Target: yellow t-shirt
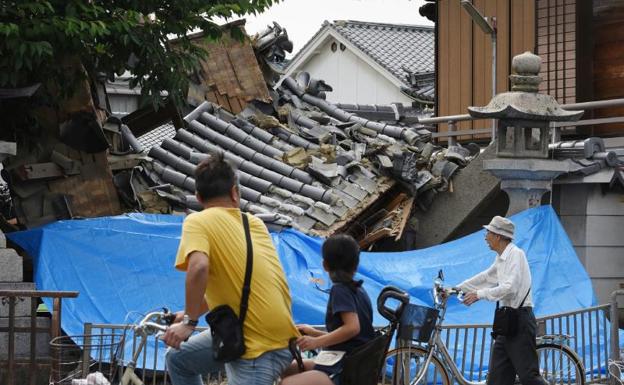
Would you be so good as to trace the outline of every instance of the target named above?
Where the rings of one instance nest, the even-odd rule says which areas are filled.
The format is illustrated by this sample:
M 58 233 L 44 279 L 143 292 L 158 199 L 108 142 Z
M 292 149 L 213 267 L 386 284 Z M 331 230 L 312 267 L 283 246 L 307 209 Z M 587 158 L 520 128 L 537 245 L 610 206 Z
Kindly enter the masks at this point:
M 226 208 L 214 207 L 189 215 L 184 221 L 181 239 L 175 263 L 177 269 L 186 271 L 188 263 L 188 255 L 194 251 L 200 251 L 209 256 L 209 270 L 205 298 L 210 309 L 225 304 L 229 305 L 238 316 L 246 265 L 246 242 L 240 210 L 235 208 Z M 292 318 L 291 299 L 284 272 L 266 227 L 259 218 L 248 215 L 253 248 L 253 266 L 247 315 L 244 324 L 244 336 L 246 348 L 245 359 L 255 358 L 268 351 L 286 348 L 290 338 L 298 335 Z

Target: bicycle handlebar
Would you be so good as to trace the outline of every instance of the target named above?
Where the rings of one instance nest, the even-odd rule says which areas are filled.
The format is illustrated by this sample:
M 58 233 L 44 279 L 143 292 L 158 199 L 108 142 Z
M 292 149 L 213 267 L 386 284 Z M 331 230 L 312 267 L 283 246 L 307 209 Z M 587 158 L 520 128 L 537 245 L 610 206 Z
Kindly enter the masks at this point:
M 442 280 L 438 278 L 434 282 L 434 287 L 433 291 L 434 303 L 438 306 L 442 304 L 444 298 L 452 295 L 456 295 L 459 301 L 463 301 L 463 295 L 465 294 L 460 288 L 452 287 L 444 287 Z M 441 295 L 442 293 L 442 299 L 440 295 Z
M 163 332 L 167 330 L 167 327 L 171 325 L 175 319 L 176 315 L 175 313 L 171 313 L 166 307 L 161 311 L 157 311 L 151 312 L 144 316 L 144 318 L 135 326 L 135 330 L 143 330 L 147 334 L 154 334 L 159 331 Z

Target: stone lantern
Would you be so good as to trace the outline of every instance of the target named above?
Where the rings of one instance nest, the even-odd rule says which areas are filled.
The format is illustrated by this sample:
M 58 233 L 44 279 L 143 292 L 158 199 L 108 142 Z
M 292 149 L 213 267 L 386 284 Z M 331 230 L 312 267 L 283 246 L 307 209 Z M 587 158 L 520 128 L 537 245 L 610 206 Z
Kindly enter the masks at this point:
M 497 119 L 496 158 L 484 161 L 484 168 L 501 179 L 501 187 L 509 196 L 510 202 L 508 216 L 528 208 L 541 205 L 541 196 L 552 189 L 552 180 L 560 174 L 569 171 L 566 163 L 548 159 L 548 150 L 550 121 L 577 121 L 584 112 L 563 110 L 552 96 L 538 93 L 539 86 L 541 79 L 539 75 L 541 64 L 541 58 L 529 52 L 513 57 L 512 69 L 515 73 L 510 76 L 512 91 L 499 94 L 493 97 L 486 107 L 468 107 L 470 115 L 475 118 Z

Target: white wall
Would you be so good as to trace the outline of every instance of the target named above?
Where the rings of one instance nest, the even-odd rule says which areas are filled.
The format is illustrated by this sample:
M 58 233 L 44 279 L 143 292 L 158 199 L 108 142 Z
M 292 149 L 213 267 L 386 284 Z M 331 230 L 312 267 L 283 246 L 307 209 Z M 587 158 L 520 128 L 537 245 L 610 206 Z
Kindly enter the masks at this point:
M 399 87 L 393 84 L 368 64 L 353 53 L 347 48 L 340 50 L 340 43 L 330 37 L 324 44 L 320 45 L 316 52 L 304 65 L 299 68 L 294 72 L 307 71 L 314 78 L 322 79 L 335 90 L 327 93 L 327 100 L 333 102 L 367 104 L 389 104 L 395 102 L 399 102 L 409 105 L 412 100 L 400 92 Z M 336 52 L 332 52 L 331 46 L 334 41 L 337 46 Z
M 124 115 L 129 114 L 135 111 L 139 108 L 139 103 L 140 95 L 126 94 L 113 94 L 109 93 L 108 96 L 111 109 L 111 112 L 116 115 Z

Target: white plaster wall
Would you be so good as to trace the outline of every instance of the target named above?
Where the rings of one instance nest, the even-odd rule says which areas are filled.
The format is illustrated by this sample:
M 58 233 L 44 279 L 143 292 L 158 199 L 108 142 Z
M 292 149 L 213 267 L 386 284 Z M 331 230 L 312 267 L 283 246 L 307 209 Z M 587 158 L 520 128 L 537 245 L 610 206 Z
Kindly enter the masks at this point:
M 111 111 L 115 114 L 120 115 L 124 115 L 129 114 L 137 110 L 139 106 L 139 95 L 117 94 L 108 94 Z
M 306 71 L 310 73 L 312 77 L 324 80 L 335 90 L 327 93 L 327 100 L 333 102 L 367 104 L 387 104 L 395 102 L 399 102 L 410 105 L 412 100 L 400 92 L 399 88 L 362 60 L 347 48 L 343 52 L 340 48 L 340 43 L 330 37 L 324 44 L 320 45 L 315 54 L 304 64 L 294 72 Z M 332 53 L 331 46 L 334 41 L 337 45 L 337 50 Z

